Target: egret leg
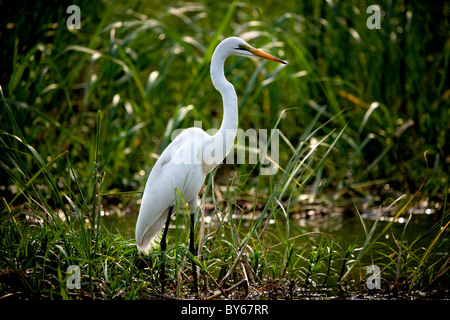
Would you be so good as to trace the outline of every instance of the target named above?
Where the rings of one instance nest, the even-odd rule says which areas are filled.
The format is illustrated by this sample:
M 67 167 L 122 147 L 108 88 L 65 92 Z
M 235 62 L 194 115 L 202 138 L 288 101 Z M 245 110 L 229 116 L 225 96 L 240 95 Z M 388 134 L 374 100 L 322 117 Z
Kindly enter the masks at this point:
M 195 215 L 195 210 L 194 212 L 190 213 L 190 243 L 189 250 L 195 258 L 196 254 L 195 244 L 194 235 Z M 196 264 L 194 260 L 192 260 L 192 268 L 194 283 L 194 293 L 198 293 L 198 288 L 197 271 Z
M 165 253 L 167 245 L 166 236 L 167 238 L 168 229 L 170 222 L 173 209 L 173 205 L 169 207 L 169 209 L 168 214 L 165 226 L 161 240 L 160 245 L 161 251 L 163 255 L 162 256 L 162 263 L 160 276 L 161 288 L 161 292 L 164 293 L 165 289 L 166 280 L 165 267 Z

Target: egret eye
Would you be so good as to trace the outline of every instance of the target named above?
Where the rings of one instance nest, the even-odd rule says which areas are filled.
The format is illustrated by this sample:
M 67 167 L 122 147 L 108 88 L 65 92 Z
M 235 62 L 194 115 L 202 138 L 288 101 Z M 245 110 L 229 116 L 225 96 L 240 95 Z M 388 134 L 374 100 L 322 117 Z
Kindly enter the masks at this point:
M 239 44 L 237 48 L 234 49 L 239 50 L 249 51 L 248 47 L 242 44 Z

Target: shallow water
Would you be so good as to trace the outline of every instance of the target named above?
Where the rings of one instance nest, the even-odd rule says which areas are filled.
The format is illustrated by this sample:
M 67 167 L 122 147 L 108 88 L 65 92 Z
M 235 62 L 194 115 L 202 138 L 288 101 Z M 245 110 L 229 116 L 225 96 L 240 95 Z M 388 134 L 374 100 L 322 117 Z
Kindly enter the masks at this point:
M 309 241 L 307 237 L 330 237 L 343 248 L 355 243 L 357 247 L 363 246 L 366 236 L 361 220 L 358 216 L 351 216 L 341 213 L 333 213 L 331 214 L 311 214 L 300 218 L 295 216 L 290 218 L 289 225 L 290 231 L 289 238 L 295 241 L 296 248 L 301 249 Z M 411 243 L 418 237 L 423 234 L 439 220 L 439 215 L 432 211 L 427 214 L 425 210 L 419 211 L 412 209 L 415 214 L 405 214 L 395 221 L 388 232 L 379 238 L 378 242 L 386 243 L 391 246 L 395 246 L 394 236 L 397 241 L 403 236 L 403 242 Z M 114 209 L 102 215 L 102 220 L 109 229 L 114 232 L 120 232 L 128 238 L 134 238 L 134 232 L 137 215 L 118 214 Z M 280 239 L 286 236 L 286 221 L 278 217 L 276 223 L 274 219 L 269 221 L 264 236 L 275 248 Z M 376 215 L 363 212 L 362 218 L 368 233 L 376 220 Z M 251 224 L 250 218 L 244 215 L 241 221 L 235 219 L 234 223 L 239 224 L 242 232 L 247 232 Z M 388 224 L 392 218 L 388 215 L 384 215 L 379 219 L 375 235 Z M 207 224 L 213 224 L 218 221 L 216 216 L 206 216 Z M 178 227 L 183 228 L 184 223 L 182 215 L 178 215 Z M 420 241 L 419 245 L 425 246 L 432 240 L 428 238 Z M 171 229 L 175 228 L 176 223 L 172 220 Z

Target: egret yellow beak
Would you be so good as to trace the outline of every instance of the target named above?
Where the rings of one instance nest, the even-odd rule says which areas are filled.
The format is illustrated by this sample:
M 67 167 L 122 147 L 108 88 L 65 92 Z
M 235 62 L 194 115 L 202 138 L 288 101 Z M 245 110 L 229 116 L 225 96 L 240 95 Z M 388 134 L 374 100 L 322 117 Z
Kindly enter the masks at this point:
M 287 64 L 286 62 L 280 59 L 262 51 L 254 48 L 249 48 L 249 51 L 254 55 L 261 58 L 269 60 L 275 62 L 283 64 Z
M 239 47 L 235 49 L 240 50 L 244 50 L 249 52 L 253 54 L 254 56 L 269 60 L 275 62 L 283 64 L 287 64 L 288 63 L 278 58 L 264 52 L 260 50 L 247 45 L 239 45 Z

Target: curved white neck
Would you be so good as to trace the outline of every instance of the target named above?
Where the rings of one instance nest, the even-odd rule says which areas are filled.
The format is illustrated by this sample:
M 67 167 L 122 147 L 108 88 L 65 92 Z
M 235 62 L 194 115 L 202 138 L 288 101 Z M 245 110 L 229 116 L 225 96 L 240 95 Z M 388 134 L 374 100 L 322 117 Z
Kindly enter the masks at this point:
M 214 159 L 213 161 L 206 159 L 204 166 L 206 172 L 210 172 L 216 165 L 220 164 L 230 151 L 234 145 L 238 124 L 238 107 L 237 96 L 233 85 L 226 80 L 224 73 L 224 63 L 228 55 L 220 51 L 220 44 L 213 55 L 211 62 L 211 77 L 214 87 L 221 93 L 223 102 L 223 119 L 219 130 L 216 134 L 212 136 L 212 143 L 206 147 L 210 150 L 213 150 Z

